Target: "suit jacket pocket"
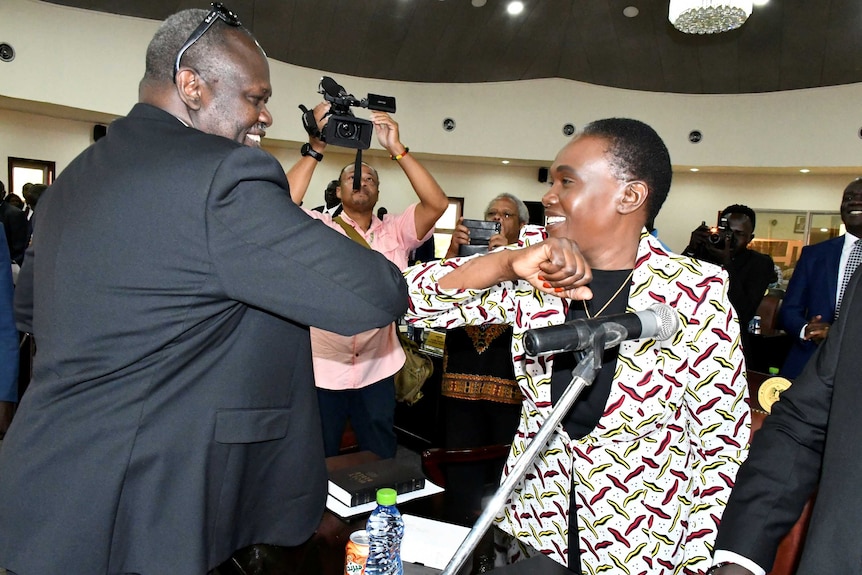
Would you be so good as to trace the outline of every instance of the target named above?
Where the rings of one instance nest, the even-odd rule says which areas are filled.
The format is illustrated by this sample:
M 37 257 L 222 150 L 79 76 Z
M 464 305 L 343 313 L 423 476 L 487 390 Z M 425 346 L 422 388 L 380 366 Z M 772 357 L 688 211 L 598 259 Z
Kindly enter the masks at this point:
M 289 425 L 290 409 L 271 408 L 267 409 L 223 409 L 216 411 L 215 441 L 219 443 L 254 443 L 280 439 L 286 436 Z

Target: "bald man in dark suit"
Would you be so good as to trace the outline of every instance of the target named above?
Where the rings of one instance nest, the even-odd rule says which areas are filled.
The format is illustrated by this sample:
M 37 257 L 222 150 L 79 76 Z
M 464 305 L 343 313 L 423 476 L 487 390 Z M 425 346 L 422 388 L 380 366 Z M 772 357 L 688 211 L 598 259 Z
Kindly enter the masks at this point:
M 291 199 L 283 166 L 258 146 L 272 120 L 266 104 L 272 92 L 266 55 L 237 18 L 217 2 L 211 11 L 185 10 L 164 21 L 149 45 L 138 104 L 68 166 L 39 201 L 38 228 L 15 289 L 18 328 L 33 333 L 37 346 L 33 377 L 0 451 L 0 566 L 20 575 L 95 574 L 206 574 L 223 562 L 236 550 L 258 542 L 291 547 L 306 541 L 321 522 L 327 490 L 322 435 L 312 371 L 309 325 L 348 335 L 390 324 L 406 309 L 406 289 L 400 270 L 381 256 L 307 216 Z

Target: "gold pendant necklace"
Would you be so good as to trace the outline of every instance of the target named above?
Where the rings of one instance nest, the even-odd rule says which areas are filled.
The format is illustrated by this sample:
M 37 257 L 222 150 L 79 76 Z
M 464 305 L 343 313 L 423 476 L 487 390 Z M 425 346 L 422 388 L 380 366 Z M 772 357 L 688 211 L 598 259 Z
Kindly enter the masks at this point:
M 618 297 L 621 292 L 629 282 L 633 276 L 634 268 L 631 271 L 616 291 L 610 298 L 601 308 L 598 312 L 593 315 L 591 315 L 587 307 L 587 300 L 581 300 L 586 314 L 588 319 L 591 319 L 598 316 Z

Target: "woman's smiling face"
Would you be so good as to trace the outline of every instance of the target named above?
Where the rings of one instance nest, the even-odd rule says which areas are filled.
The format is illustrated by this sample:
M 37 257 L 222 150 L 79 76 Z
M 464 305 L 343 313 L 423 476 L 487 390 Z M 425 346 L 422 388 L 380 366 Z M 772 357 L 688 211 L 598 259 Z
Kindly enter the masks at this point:
M 627 182 L 618 179 L 608 157 L 608 143 L 606 139 L 595 136 L 581 136 L 574 139 L 559 152 L 550 170 L 551 187 L 544 197 L 546 229 L 551 237 L 562 237 L 574 240 L 585 254 L 593 247 L 601 246 L 611 234 L 621 215 L 617 209 L 618 199 Z

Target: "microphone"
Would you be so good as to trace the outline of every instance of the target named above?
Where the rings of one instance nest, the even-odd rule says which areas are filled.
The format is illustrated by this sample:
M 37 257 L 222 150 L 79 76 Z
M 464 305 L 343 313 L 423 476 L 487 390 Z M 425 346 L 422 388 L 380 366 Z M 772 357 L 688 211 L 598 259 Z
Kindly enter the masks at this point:
M 321 78 L 319 85 L 320 93 L 324 93 L 334 98 L 344 97 L 348 95 L 344 88 L 336 82 L 333 78 L 325 76 Z
M 558 325 L 527 330 L 524 335 L 523 340 L 526 352 L 530 355 L 537 355 L 542 353 L 576 351 L 584 349 L 592 345 L 595 334 L 603 324 L 614 323 L 624 331 L 622 339 L 609 341 L 606 347 L 612 347 L 625 340 L 653 338 L 660 341 L 668 339 L 678 330 L 679 322 L 678 314 L 671 306 L 664 304 L 655 304 L 646 310 L 630 313 L 617 314 L 589 319 L 578 319 Z

